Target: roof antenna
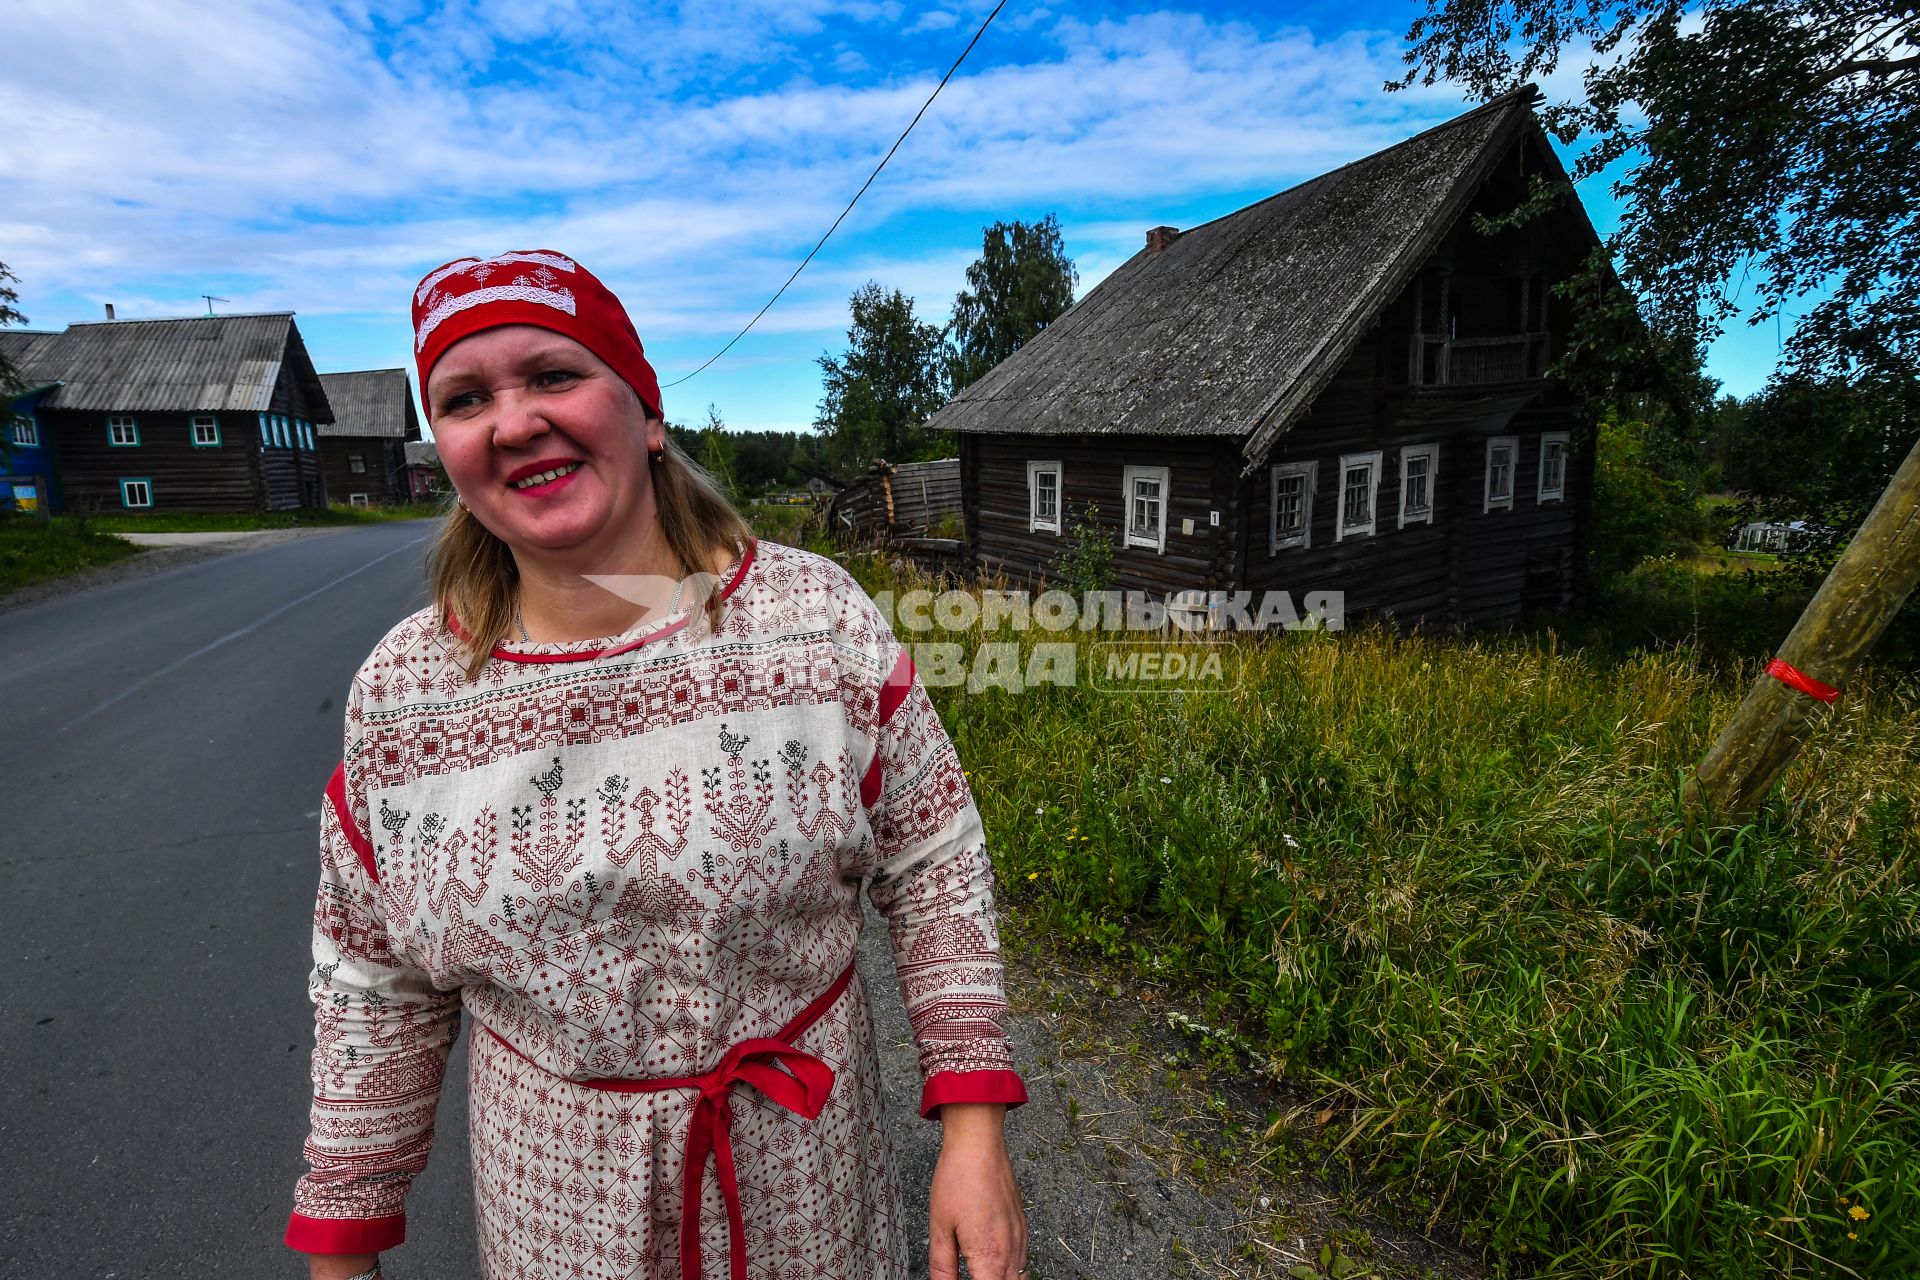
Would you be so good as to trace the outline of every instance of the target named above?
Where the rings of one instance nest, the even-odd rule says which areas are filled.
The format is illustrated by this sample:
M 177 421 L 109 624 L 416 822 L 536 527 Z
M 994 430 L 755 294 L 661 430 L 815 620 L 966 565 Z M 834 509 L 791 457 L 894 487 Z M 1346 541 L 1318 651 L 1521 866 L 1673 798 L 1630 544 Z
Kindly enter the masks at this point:
M 213 304 L 217 302 L 222 303 L 227 303 L 231 300 L 211 295 L 200 295 L 206 300 L 208 308 L 207 313 L 208 317 L 214 317 Z

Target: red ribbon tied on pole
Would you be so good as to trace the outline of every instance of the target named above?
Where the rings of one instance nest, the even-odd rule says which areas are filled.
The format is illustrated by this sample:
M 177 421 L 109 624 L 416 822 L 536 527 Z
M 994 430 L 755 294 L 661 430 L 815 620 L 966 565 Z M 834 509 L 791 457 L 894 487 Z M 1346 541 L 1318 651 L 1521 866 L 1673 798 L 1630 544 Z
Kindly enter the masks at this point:
M 1813 678 L 1800 671 L 1779 657 L 1774 657 L 1766 668 L 1766 673 L 1793 688 L 1824 703 L 1832 703 L 1839 697 L 1840 691 Z

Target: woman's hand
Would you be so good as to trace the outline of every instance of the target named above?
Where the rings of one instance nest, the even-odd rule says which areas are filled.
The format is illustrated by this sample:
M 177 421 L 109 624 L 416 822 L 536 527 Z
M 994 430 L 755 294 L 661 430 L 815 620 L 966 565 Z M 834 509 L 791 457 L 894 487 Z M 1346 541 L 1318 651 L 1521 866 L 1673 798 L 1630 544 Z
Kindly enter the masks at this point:
M 960 1275 L 960 1260 L 964 1258 L 972 1280 L 1024 1280 L 1027 1268 L 1027 1225 L 1004 1137 L 1005 1105 L 947 1103 L 940 1110 L 943 1132 L 942 1148 L 932 1180 L 930 1198 L 930 1271 L 932 1280 L 953 1280 Z

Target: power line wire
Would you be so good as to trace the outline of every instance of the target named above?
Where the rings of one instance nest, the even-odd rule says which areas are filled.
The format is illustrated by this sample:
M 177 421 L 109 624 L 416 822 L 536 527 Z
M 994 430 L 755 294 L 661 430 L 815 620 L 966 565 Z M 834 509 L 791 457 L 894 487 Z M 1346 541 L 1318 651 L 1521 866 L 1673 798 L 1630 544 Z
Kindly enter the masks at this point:
M 662 385 L 663 390 L 682 384 L 703 372 L 729 351 L 772 307 L 813 259 L 883 170 L 985 33 L 1008 0 L 999 0 L 939 83 L 866 180 L 813 248 L 768 301 L 727 344 L 696 369 L 683 377 Z

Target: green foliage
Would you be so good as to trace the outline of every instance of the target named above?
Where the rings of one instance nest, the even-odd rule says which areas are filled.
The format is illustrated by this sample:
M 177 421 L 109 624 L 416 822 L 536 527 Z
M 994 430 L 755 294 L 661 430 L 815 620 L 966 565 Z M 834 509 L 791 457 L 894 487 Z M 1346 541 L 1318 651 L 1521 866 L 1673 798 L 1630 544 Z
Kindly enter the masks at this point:
M 822 354 L 818 361 L 823 373 L 824 393 L 815 424 L 826 434 L 829 455 L 844 472 L 860 471 L 877 458 L 897 463 L 945 456 L 951 442 L 921 429 L 923 423 L 946 402 L 942 331 L 915 319 L 912 298 L 871 281 L 852 294 L 848 349 L 840 358 Z
M 1788 357 L 1801 372 L 1900 371 L 1920 365 L 1920 259 L 1911 252 L 1914 191 L 1920 190 L 1920 80 L 1912 53 L 1920 22 L 1911 4 L 1863 8 L 1824 0 L 1714 0 L 1688 7 L 1657 0 L 1431 0 L 1408 34 L 1408 73 L 1390 88 L 1447 79 L 1486 99 L 1555 72 L 1564 53 L 1585 61 L 1582 96 L 1546 107 L 1542 119 L 1567 144 L 1588 141 L 1569 169 L 1576 183 L 1626 159 L 1620 225 L 1609 245 L 1623 280 L 1644 307 L 1656 346 L 1682 353 L 1703 350 L 1742 309 L 1755 324 L 1782 319 L 1784 303 L 1818 298 L 1794 323 Z M 1601 260 L 1585 276 L 1596 285 L 1609 275 Z M 1580 319 L 1611 322 L 1600 308 Z
M 730 501 L 737 504 L 741 495 L 736 477 L 737 463 L 737 448 L 715 406 L 710 403 L 708 407 L 708 422 L 703 432 L 702 447 L 699 459 L 703 468 L 713 479 Z
M 1097 504 L 1087 504 L 1067 530 L 1067 546 L 1053 566 L 1055 572 L 1064 585 L 1076 593 L 1109 590 L 1114 584 L 1114 548 L 1112 534 L 1099 525 Z
M 8 268 L 4 262 L 0 262 L 0 328 L 27 323 L 27 317 L 17 309 L 18 293 L 11 285 L 19 282 L 17 277 Z M 5 357 L 4 352 L 0 352 L 0 428 L 4 427 L 10 415 L 11 396 L 25 389 L 17 370 Z M 10 433 L 0 429 L 0 468 L 6 467 L 11 451 Z
M 36 582 L 61 577 L 135 554 L 140 548 L 90 526 L 84 518 L 72 515 L 57 516 L 47 523 L 34 516 L 0 515 L 0 593 Z
M 1252 1041 L 1295 1086 L 1326 1096 L 1335 1118 L 1320 1131 L 1336 1154 L 1368 1164 L 1484 1249 L 1494 1273 L 1589 1278 L 1901 1277 L 1920 1250 L 1920 827 L 1920 683 L 1884 668 L 1862 672 L 1813 753 L 1790 768 L 1777 809 L 1740 828 L 1684 828 L 1676 788 L 1758 672 L 1758 657 L 1716 671 L 1686 649 L 1616 656 L 1524 634 L 1452 644 L 1369 629 L 1233 640 L 1241 677 L 1233 689 L 1121 697 L 1085 680 L 1097 634 L 1066 636 L 1080 646 L 1081 681 L 1017 695 L 932 689 L 984 814 L 1007 931 L 1078 940 L 1207 1008 L 1208 1025 Z
M 984 230 L 982 254 L 966 271 L 968 288 L 956 296 L 949 333 L 953 345 L 948 354 L 948 372 L 954 392 L 965 388 L 1013 353 L 1073 304 L 1078 279 L 1076 266 L 1065 253 L 1056 216 L 1049 212 L 1038 223 L 997 222 Z
M 723 421 L 717 429 L 726 437 L 721 447 L 740 500 L 773 488 L 794 488 L 804 484 L 809 477 L 822 476 L 830 469 L 823 438 L 815 434 L 775 430 L 742 430 L 726 427 Z M 666 429 L 676 445 L 687 455 L 706 466 L 711 431 L 718 416 L 715 407 L 710 406 L 707 426 L 693 429 L 669 422 Z
M 1647 439 L 1650 429 L 1645 422 L 1623 420 L 1610 410 L 1600 422 L 1596 440 L 1594 529 L 1590 564 L 1594 576 L 1602 578 L 1626 572 L 1645 558 L 1680 549 L 1701 534 L 1702 527 L 1695 503 L 1682 480 L 1662 476 L 1648 461 Z

